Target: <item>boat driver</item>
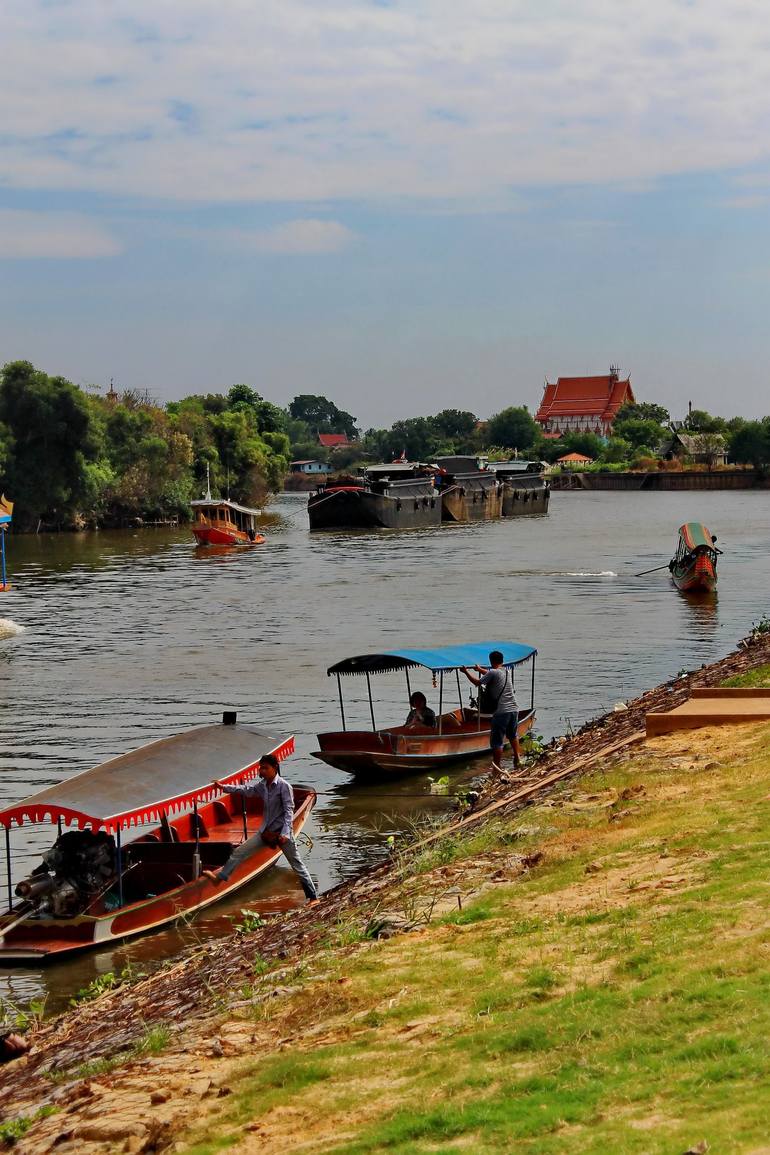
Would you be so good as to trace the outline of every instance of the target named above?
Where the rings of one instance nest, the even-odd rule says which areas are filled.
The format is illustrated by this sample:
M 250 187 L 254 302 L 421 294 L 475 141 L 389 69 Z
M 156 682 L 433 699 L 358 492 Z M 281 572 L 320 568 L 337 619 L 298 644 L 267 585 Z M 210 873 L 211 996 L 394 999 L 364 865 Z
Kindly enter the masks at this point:
M 256 781 L 244 786 L 227 786 L 215 780 L 212 785 L 227 794 L 259 795 L 263 802 L 263 817 L 259 831 L 241 843 L 218 871 L 204 870 L 200 873 L 216 885 L 228 880 L 237 867 L 256 853 L 263 846 L 280 849 L 299 878 L 306 897 L 312 902 L 317 901 L 317 892 L 312 879 L 298 852 L 293 832 L 294 798 L 292 787 L 280 774 L 279 762 L 275 755 L 269 753 L 262 756 L 258 768 L 259 777 Z
M 514 696 L 511 673 L 503 664 L 504 658 L 502 652 L 496 650 L 489 653 L 490 669 L 478 665 L 474 667 L 479 676 L 472 674 L 468 668 L 462 666 L 462 671 L 471 683 L 487 693 L 494 704 L 491 720 L 490 733 L 490 745 L 492 753 L 492 766 L 496 771 L 502 768 L 503 749 L 506 738 L 510 741 L 513 754 L 513 763 L 515 770 L 521 767 L 521 750 L 518 737 L 518 707 Z

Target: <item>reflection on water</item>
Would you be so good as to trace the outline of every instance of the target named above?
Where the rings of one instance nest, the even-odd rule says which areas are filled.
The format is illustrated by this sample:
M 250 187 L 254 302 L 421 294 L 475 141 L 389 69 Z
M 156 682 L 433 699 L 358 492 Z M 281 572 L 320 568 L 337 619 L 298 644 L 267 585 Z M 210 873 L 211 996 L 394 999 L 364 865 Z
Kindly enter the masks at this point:
M 240 719 L 296 736 L 297 754 L 286 767 L 289 780 L 318 788 L 319 804 L 307 828 L 314 843 L 307 860 L 325 889 L 386 852 L 386 833 L 448 803 L 427 793 L 427 776 L 359 788 L 346 775 L 311 758 L 316 732 L 338 728 L 337 683 L 325 675 L 329 664 L 358 652 L 499 637 L 537 645 L 538 733 L 555 735 L 666 679 L 725 654 L 768 608 L 766 592 L 770 538 L 767 492 L 652 494 L 555 492 L 548 516 L 392 534 L 308 534 L 304 495 L 284 495 L 265 518 L 265 544 L 223 553 L 197 550 L 188 528 L 11 538 L 8 555 L 13 589 L 2 596 L 2 616 L 24 632 L 0 637 L 0 801 L 3 805 L 140 744 L 219 717 L 223 709 L 237 709 Z M 144 967 L 196 937 L 226 932 L 230 925 L 224 905 L 193 923 L 39 973 L 29 969 L 0 977 L 0 990 L 28 997 L 46 986 L 59 1003 L 101 969 L 117 970 L 134 958 Z M 697 603 L 675 591 L 667 570 L 637 578 L 633 574 L 666 562 L 677 526 L 689 520 L 705 521 L 718 534 L 721 546 L 719 598 Z M 234 904 L 301 901 L 301 890 L 290 870 L 274 870 Z M 403 678 L 384 677 L 371 680 L 378 722 L 402 722 L 408 708 Z M 52 839 L 50 831 L 26 826 L 12 835 L 20 867 L 32 866 Z M 365 680 L 346 679 L 349 726 L 369 726 Z M 483 760 L 451 772 L 452 789 L 485 768 Z M 425 672 L 411 678 L 435 709 L 438 695 Z M 5 894 L 4 865 L 0 870 L 0 896 Z

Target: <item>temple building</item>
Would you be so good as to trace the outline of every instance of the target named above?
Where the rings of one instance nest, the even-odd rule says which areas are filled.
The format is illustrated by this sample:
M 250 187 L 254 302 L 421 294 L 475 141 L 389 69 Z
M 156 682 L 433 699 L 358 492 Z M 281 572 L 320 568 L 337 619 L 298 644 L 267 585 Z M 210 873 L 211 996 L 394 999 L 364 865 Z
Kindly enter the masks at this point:
M 612 435 L 612 424 L 617 413 L 624 404 L 635 402 L 629 378 L 621 380 L 616 368 L 612 365 L 609 375 L 582 377 L 559 377 L 555 383 L 546 382 L 543 397 L 534 419 L 541 425 L 545 437 L 556 438 L 570 432 L 590 432 L 606 438 Z

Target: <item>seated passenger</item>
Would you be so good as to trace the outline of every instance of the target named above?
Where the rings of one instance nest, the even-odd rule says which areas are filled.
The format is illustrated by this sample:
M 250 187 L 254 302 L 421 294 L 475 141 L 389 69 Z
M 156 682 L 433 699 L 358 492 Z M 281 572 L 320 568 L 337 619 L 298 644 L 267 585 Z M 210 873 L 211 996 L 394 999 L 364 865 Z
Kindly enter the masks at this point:
M 417 691 L 411 694 L 409 701 L 411 707 L 404 726 L 411 727 L 421 725 L 435 729 L 437 723 L 434 711 L 427 706 L 427 701 L 425 695 L 421 692 Z

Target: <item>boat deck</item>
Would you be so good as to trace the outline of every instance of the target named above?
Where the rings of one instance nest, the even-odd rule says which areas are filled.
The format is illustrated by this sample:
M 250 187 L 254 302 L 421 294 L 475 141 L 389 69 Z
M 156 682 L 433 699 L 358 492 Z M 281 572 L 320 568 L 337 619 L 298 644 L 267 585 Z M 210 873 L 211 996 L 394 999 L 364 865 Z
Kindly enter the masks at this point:
M 649 712 L 646 716 L 646 732 L 648 737 L 680 730 L 693 729 L 705 726 L 770 720 L 770 689 L 716 688 L 694 689 L 691 698 L 685 703 L 669 711 Z

